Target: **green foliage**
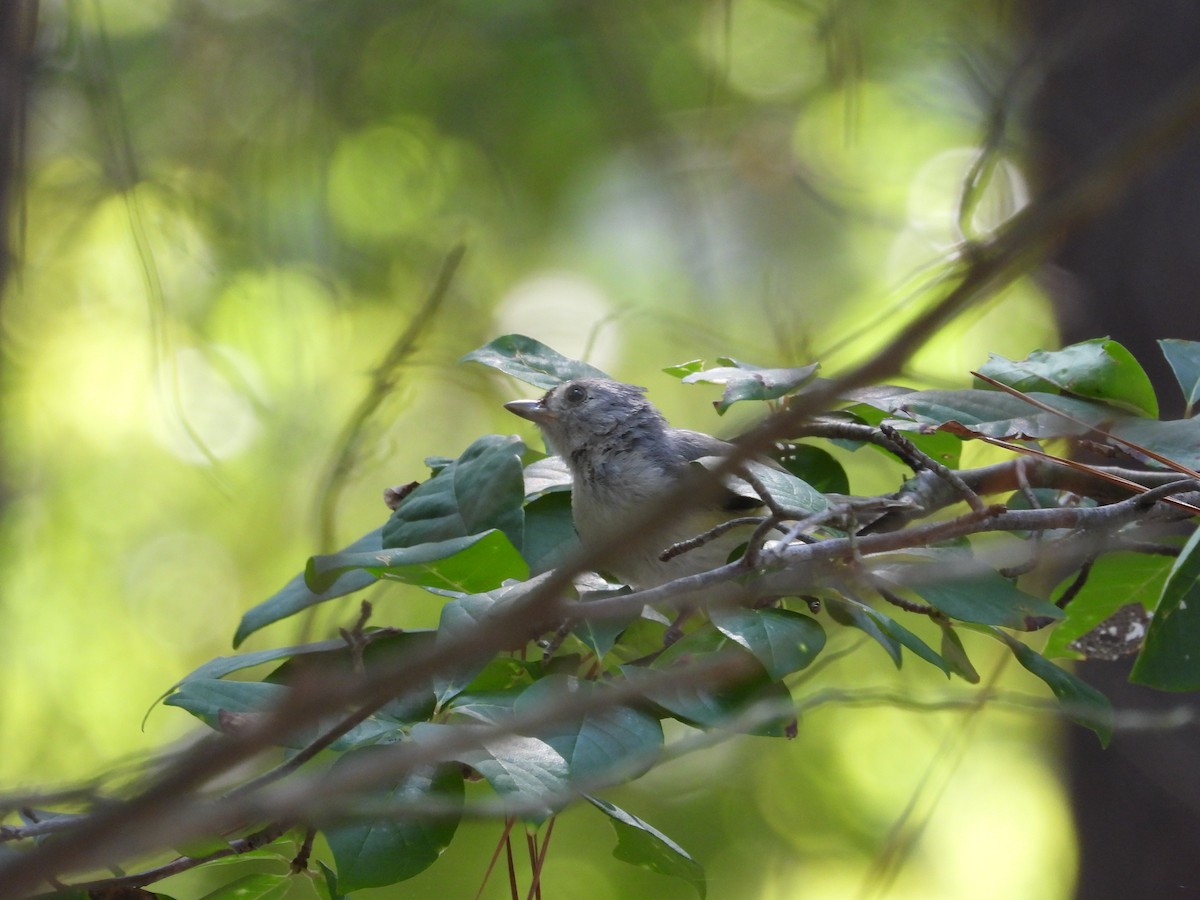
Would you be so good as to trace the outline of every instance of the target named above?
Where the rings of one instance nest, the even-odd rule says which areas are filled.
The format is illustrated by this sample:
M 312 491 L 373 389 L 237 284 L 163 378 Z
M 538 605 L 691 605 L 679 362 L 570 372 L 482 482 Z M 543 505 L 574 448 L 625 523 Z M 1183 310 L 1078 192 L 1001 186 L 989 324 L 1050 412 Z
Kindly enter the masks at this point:
M 958 632 L 973 629 L 996 638 L 1055 695 L 1063 713 L 1109 742 L 1113 712 L 1102 695 L 1050 660 L 1125 604 L 1141 604 L 1155 611 L 1134 679 L 1165 690 L 1200 688 L 1192 650 L 1200 639 L 1200 535 L 1193 534 L 1177 559 L 1137 552 L 1137 516 L 1107 525 L 1105 500 L 1047 488 L 1009 493 L 1008 505 L 972 509 L 942 523 L 935 538 L 875 551 L 870 527 L 849 538 L 839 505 L 821 491 L 851 492 L 846 474 L 827 451 L 815 445 L 780 444 L 781 467 L 751 460 L 730 487 L 757 499 L 761 489 L 794 520 L 793 545 L 765 544 L 740 574 L 743 586 L 789 573 L 788 553 L 845 546 L 826 560 L 809 596 L 768 597 L 766 604 L 700 607 L 672 641 L 661 612 L 625 601 L 630 589 L 581 572 L 567 585 L 552 568 L 578 549 L 570 518 L 570 475 L 561 461 L 529 453 L 517 438 L 488 435 L 472 443 L 458 458 L 433 461 L 431 477 L 401 499 L 388 522 L 339 553 L 310 558 L 303 581 L 295 580 L 244 617 L 235 638 L 381 579 L 428 591 L 445 599 L 436 631 L 358 627 L 342 639 L 217 658 L 178 681 L 165 700 L 223 732 L 252 727 L 286 704 L 292 689 L 314 676 L 371 677 L 481 640 L 516 621 L 530 624 L 519 646 L 496 646 L 443 663 L 399 697 L 372 708 L 319 747 L 333 778 L 377 761 L 389 763 L 396 747 L 433 753 L 437 765 L 412 769 L 354 798 L 342 811 L 362 811 L 323 827 L 335 868 L 320 863 L 325 896 L 405 881 L 432 865 L 453 839 L 465 808 L 464 773 L 483 783 L 511 817 L 539 826 L 581 796 L 609 820 L 618 834 L 616 859 L 687 881 L 704 897 L 702 867 L 673 841 L 646 823 L 588 792 L 633 780 L 663 758 L 665 719 L 707 732 L 790 738 L 797 731 L 795 690 L 843 625 L 865 632 L 899 668 L 906 654 L 970 685 L 981 679 Z M 828 420 L 869 430 L 884 423 L 935 435 L 947 458 L 959 459 L 959 445 L 979 434 L 1013 441 L 1084 436 L 1130 454 L 1141 452 L 1106 436 L 1136 419 L 1152 428 L 1150 444 L 1170 449 L 1163 428 L 1193 429 L 1194 422 L 1158 423 L 1140 368 L 1117 344 L 1101 340 L 1013 363 L 995 357 L 982 372 L 1020 392 L 876 390 L 859 395 L 853 413 Z M 1041 596 L 1035 576 L 1021 580 L 998 567 L 975 526 L 1009 514 L 1027 516 L 1004 530 L 1040 564 L 1045 542 L 1069 549 L 1074 530 L 1059 524 L 1029 526 L 1062 513 L 1093 517 L 1106 534 L 1098 549 L 1075 555 L 1077 573 Z M 727 386 L 718 411 L 742 400 L 786 401 L 808 384 L 816 367 L 774 371 L 721 359 L 727 365 L 706 371 L 699 362 L 674 368 L 686 383 L 716 381 Z M 586 370 L 534 341 L 512 334 L 466 357 L 545 387 Z M 337 726 L 345 712 L 335 712 L 274 738 L 300 753 Z M 550 640 L 542 605 L 551 588 L 569 597 L 571 616 Z M 899 496 L 918 496 L 921 479 L 936 484 L 946 475 L 905 450 L 902 462 L 917 472 Z M 275 896 L 275 876 L 232 883 L 229 896 Z M 926 619 L 941 633 L 940 653 L 905 625 L 902 617 Z M 1012 634 L 1054 627 L 1044 654 Z M 894 498 L 866 498 L 859 511 L 911 509 Z M 227 677 L 279 662 L 261 681 L 232 681 Z M 914 511 L 917 520 L 968 500 L 956 493 L 933 509 Z M 1176 366 L 1186 368 L 1187 353 L 1176 347 Z

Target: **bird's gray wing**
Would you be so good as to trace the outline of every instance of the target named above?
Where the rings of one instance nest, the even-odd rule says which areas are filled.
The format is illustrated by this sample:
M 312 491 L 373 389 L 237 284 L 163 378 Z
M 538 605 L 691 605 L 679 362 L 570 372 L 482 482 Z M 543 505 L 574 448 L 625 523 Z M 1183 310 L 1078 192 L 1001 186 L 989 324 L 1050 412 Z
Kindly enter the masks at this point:
M 707 434 L 685 429 L 670 429 L 668 433 L 678 457 L 686 464 L 707 457 L 726 455 L 732 448 L 731 444 Z M 729 512 L 744 514 L 760 508 L 765 504 L 745 481 L 726 479 L 726 487 L 720 502 L 721 508 Z

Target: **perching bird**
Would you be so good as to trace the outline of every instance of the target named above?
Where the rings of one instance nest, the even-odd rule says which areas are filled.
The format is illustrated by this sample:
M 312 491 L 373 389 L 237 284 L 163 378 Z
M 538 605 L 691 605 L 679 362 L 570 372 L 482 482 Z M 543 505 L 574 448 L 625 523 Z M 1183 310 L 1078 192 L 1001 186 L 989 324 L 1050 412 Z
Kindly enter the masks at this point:
M 585 378 L 561 383 L 538 400 L 520 400 L 505 404 L 506 409 L 538 425 L 552 451 L 564 458 L 572 476 L 572 510 L 575 527 L 585 548 L 620 533 L 645 515 L 648 504 L 656 504 L 688 473 L 692 460 L 728 454 L 732 445 L 704 433 L 670 427 L 659 411 L 643 396 L 644 389 L 607 379 Z M 619 556 L 606 561 L 605 568 L 623 582 L 636 589 L 653 587 L 682 576 L 710 570 L 726 563 L 732 550 L 746 541 L 753 528 L 743 526 L 699 547 L 664 562 L 659 555 L 670 546 L 695 537 L 731 518 L 750 515 L 763 506 L 761 499 L 719 488 L 693 508 L 683 504 L 679 515 L 647 534 L 631 534 Z M 715 590 L 705 589 L 703 600 L 735 600 L 742 589 L 732 581 Z

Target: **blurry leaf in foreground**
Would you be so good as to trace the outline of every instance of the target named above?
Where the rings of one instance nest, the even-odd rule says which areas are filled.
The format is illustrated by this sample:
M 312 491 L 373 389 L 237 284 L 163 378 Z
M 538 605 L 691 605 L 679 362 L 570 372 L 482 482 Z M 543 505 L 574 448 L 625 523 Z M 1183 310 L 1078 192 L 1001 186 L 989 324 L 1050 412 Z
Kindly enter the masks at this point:
M 461 362 L 473 361 L 499 370 L 520 380 L 546 390 L 550 389 L 562 382 L 579 378 L 610 378 L 607 374 L 589 364 L 566 357 L 535 339 L 519 334 L 510 334 L 495 339 L 484 346 L 463 356 Z
M 586 794 L 585 799 L 610 818 L 619 842 L 613 852 L 614 857 L 624 862 L 662 874 L 682 879 L 691 884 L 702 899 L 706 896 L 706 882 L 703 869 L 686 851 L 664 834 L 637 817 L 608 802 Z

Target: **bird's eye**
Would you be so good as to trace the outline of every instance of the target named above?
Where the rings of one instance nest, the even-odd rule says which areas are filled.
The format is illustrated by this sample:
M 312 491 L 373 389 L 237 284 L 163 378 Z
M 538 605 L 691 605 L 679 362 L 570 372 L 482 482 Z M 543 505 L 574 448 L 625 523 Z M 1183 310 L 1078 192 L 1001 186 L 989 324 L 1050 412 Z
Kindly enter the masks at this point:
M 569 386 L 564 393 L 565 399 L 572 404 L 578 404 L 583 402 L 587 397 L 587 391 L 582 385 L 575 384 Z

